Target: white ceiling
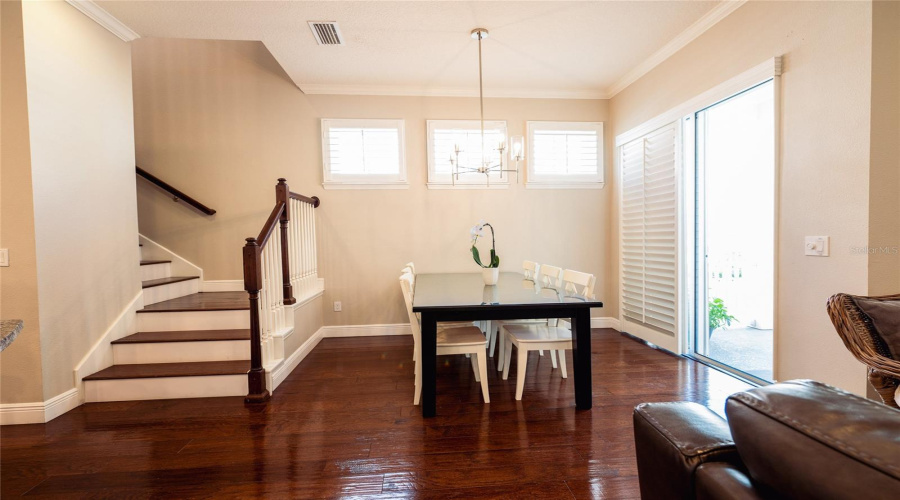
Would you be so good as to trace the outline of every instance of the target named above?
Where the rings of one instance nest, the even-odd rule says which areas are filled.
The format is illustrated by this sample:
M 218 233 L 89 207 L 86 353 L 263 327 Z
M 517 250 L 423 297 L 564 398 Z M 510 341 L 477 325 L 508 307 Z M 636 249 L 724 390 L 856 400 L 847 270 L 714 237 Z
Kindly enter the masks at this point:
M 432 95 L 478 95 L 477 42 L 468 35 L 473 28 L 486 27 L 491 36 L 483 42 L 485 96 L 602 98 L 613 94 L 673 51 L 721 18 L 724 4 L 714 1 L 610 1 L 576 2 L 538 1 L 471 2 L 219 1 L 197 1 L 100 1 L 94 2 L 143 37 L 155 37 L 262 41 L 301 90 L 310 93 L 354 93 Z M 307 21 L 337 21 L 346 43 L 342 46 L 318 46 Z

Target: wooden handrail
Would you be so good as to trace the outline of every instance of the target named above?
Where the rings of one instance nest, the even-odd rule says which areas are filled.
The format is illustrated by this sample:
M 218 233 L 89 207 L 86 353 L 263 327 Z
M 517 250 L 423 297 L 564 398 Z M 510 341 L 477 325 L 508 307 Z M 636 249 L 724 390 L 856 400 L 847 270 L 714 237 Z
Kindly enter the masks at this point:
M 257 243 L 261 248 L 265 246 L 277 223 L 281 218 L 286 206 L 283 202 L 279 202 L 273 209 L 268 218 L 261 231 L 256 239 Z
M 315 196 L 311 197 L 307 197 L 303 195 L 293 192 L 289 192 L 290 198 L 298 200 L 311 204 L 316 209 L 320 204 L 320 199 Z
M 158 187 L 172 195 L 175 201 L 183 201 L 205 214 L 210 216 L 215 214 L 216 210 L 210 208 L 191 197 L 181 191 L 144 170 L 136 166 L 136 173 Z
M 317 207 L 321 204 L 318 197 L 307 197 L 290 191 L 285 178 L 279 178 L 276 187 L 276 203 L 259 234 L 256 238 L 247 238 L 243 251 L 243 269 L 245 290 L 249 293 L 250 309 L 251 353 L 251 368 L 248 374 L 248 394 L 245 399 L 245 403 L 264 403 L 270 398 L 266 386 L 265 370 L 263 366 L 259 309 L 260 291 L 263 285 L 262 252 L 275 229 L 276 223 L 280 223 L 281 235 L 281 246 L 283 303 L 287 305 L 296 304 L 291 283 L 289 226 L 291 211 L 289 200 L 294 199 Z

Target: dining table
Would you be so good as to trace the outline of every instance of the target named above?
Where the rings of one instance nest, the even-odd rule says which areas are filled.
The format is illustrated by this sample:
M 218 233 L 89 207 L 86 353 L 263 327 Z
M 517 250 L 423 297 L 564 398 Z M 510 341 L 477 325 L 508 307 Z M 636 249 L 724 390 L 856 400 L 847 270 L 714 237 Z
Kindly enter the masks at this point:
M 425 418 L 435 417 L 436 413 L 437 324 L 441 322 L 559 318 L 569 320 L 572 328 L 575 405 L 578 410 L 589 410 L 592 406 L 590 309 L 604 306 L 601 302 L 555 285 L 528 278 L 516 272 L 501 272 L 495 285 L 486 285 L 481 273 L 440 273 L 416 275 L 413 311 L 420 314 L 421 331 L 422 411 Z

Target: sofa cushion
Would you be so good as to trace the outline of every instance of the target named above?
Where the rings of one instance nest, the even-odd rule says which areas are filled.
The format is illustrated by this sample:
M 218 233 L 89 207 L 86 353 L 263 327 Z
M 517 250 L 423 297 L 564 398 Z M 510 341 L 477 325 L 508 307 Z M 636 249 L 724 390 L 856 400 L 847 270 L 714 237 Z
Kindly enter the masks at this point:
M 877 347 L 888 350 L 880 354 L 886 355 L 896 360 L 900 360 L 900 300 L 881 300 L 862 297 L 851 297 L 854 302 L 869 320 L 871 324 L 870 333 L 874 334 Z
M 730 428 L 738 451 L 754 483 L 763 490 L 773 491 L 787 498 L 892 499 L 900 495 L 900 411 L 817 382 L 801 380 L 775 384 L 732 395 L 727 399 L 726 408 Z

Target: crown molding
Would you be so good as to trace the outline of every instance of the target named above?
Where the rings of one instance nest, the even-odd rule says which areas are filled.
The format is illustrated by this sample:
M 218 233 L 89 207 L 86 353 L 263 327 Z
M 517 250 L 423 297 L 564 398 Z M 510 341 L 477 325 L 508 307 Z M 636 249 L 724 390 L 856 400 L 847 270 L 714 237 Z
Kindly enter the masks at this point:
M 125 42 L 129 42 L 141 37 L 141 36 L 102 8 L 90 0 L 66 0 L 66 2 L 109 31 Z
M 725 0 L 716 6 L 640 64 L 627 73 L 607 89 L 607 98 L 611 98 L 623 90 L 680 50 L 743 5 L 749 0 Z
M 428 88 L 412 86 L 386 85 L 355 85 L 333 84 L 301 84 L 297 86 L 307 95 L 355 95 L 378 96 L 407 96 L 430 97 L 478 97 L 478 90 L 473 88 L 449 87 L 438 87 Z M 570 99 L 582 99 L 589 100 L 608 99 L 605 92 L 594 90 L 551 90 L 529 89 L 492 89 L 485 91 L 484 95 L 489 98 Z

